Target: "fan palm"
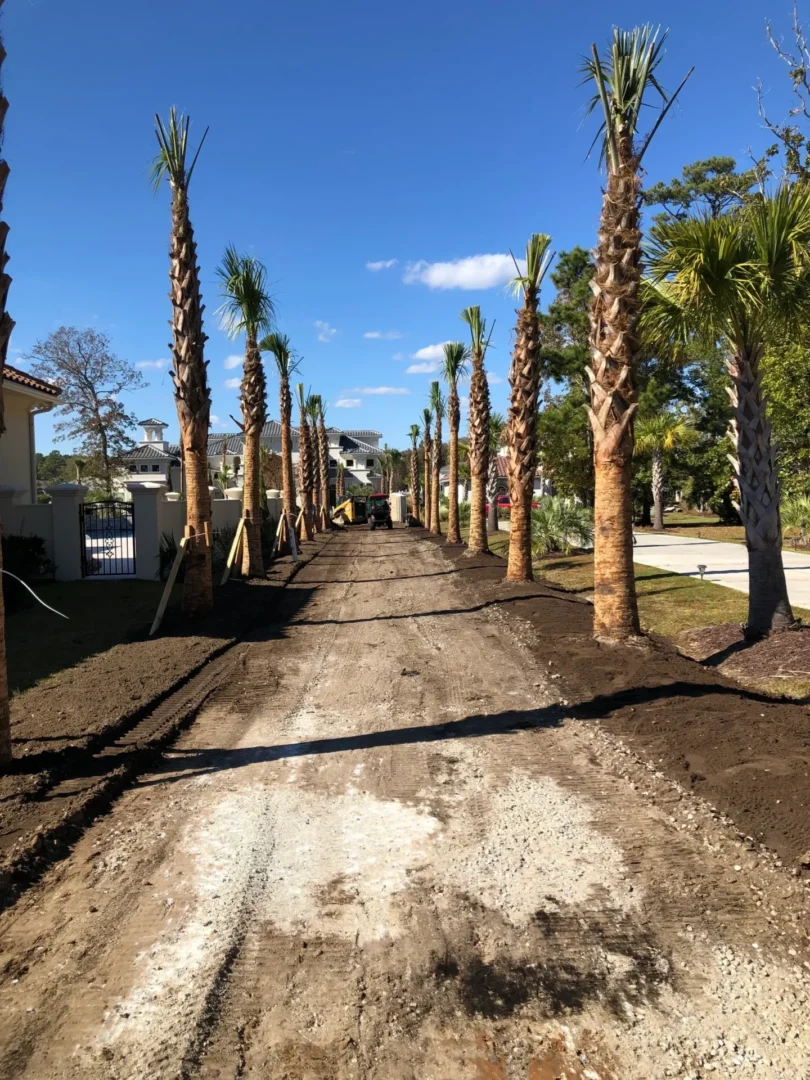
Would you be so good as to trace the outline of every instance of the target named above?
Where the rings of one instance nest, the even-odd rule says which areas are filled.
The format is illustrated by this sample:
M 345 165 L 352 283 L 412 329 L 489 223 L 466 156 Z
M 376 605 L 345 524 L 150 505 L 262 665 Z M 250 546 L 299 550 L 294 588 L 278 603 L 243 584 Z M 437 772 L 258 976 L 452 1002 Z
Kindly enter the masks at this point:
M 440 502 L 440 473 L 442 461 L 442 421 L 445 412 L 446 402 L 438 380 L 431 383 L 429 398 L 430 406 L 434 421 L 434 430 L 432 442 L 431 465 L 431 498 L 430 531 L 436 535 L 441 535 L 441 526 L 439 510 Z
M 411 513 L 414 524 L 418 523 L 420 518 L 419 511 L 419 483 L 418 450 L 417 445 L 420 433 L 419 424 L 412 424 L 409 430 L 409 436 L 411 441 L 410 470 Z
M 423 523 L 426 529 L 431 529 L 431 509 L 432 505 L 431 494 L 431 463 L 432 441 L 431 430 L 433 419 L 432 411 L 428 408 L 423 408 L 423 444 L 424 466 L 424 504 L 425 510 Z
M 608 58 L 603 62 L 595 45 L 583 67 L 584 81 L 592 83 L 595 91 L 587 110 L 601 112 L 601 122 L 594 142 L 601 141 L 601 157 L 607 172 L 595 258 L 590 342 L 593 366 L 587 370 L 592 394 L 589 412 L 594 438 L 595 490 L 594 633 L 618 639 L 639 632 L 638 611 L 633 567 L 631 497 L 633 443 L 632 420 L 637 407 L 636 374 L 641 246 L 640 215 L 640 165 L 647 147 L 681 88 L 670 98 L 662 89 L 656 73 L 663 56 L 664 34 L 659 36 L 649 25 L 629 31 L 614 29 Z M 637 142 L 642 112 L 652 94 L 662 103 L 651 129 L 639 146 Z
M 261 538 L 262 514 L 262 497 L 260 439 L 266 420 L 266 380 L 258 340 L 271 329 L 274 312 L 273 302 L 268 289 L 265 266 L 252 256 L 239 254 L 233 246 L 228 246 L 216 271 L 223 301 L 218 311 L 222 328 L 232 340 L 244 333 L 245 339 L 245 353 L 240 392 L 244 454 L 243 493 L 244 541 L 242 548 L 242 572 L 245 577 L 262 577 L 264 573 Z
M 259 344 L 260 351 L 272 354 L 279 377 L 279 395 L 281 438 L 282 480 L 283 509 L 289 529 L 294 526 L 296 514 L 295 507 L 295 487 L 292 454 L 292 397 L 289 378 L 297 371 L 300 361 L 291 348 L 289 336 L 274 331 L 264 337 Z
M 541 375 L 540 364 L 541 331 L 538 306 L 541 285 L 551 259 L 549 251 L 551 240 L 546 234 L 532 234 L 526 246 L 526 272 L 513 280 L 512 287 L 516 295 L 523 295 L 523 303 L 518 312 L 515 343 L 509 377 L 511 393 L 507 427 L 507 442 L 509 449 L 509 478 L 511 503 L 510 524 L 510 538 L 506 579 L 513 581 L 533 581 L 532 559 L 531 508 L 537 460 L 537 415 Z
M 647 289 L 643 326 L 651 341 L 679 339 L 696 332 L 725 343 L 733 414 L 730 435 L 737 453 L 731 458 L 739 494 L 739 511 L 745 528 L 749 562 L 749 603 L 747 633 L 754 638 L 793 623 L 781 556 L 780 486 L 770 424 L 762 389 L 761 363 L 767 342 L 785 334 L 802 332 L 810 315 L 810 189 L 805 184 L 781 188 L 771 196 L 755 200 L 744 212 L 716 219 L 696 218 L 657 227 L 650 250 L 651 274 L 658 287 Z
M 314 533 L 312 509 L 313 505 L 313 490 L 314 486 L 312 448 L 308 420 L 307 398 L 304 391 L 304 383 L 297 383 L 297 393 L 299 412 L 299 490 L 302 512 L 301 517 L 302 521 L 300 535 L 302 539 L 312 540 Z
M 6 651 L 5 620 L 3 594 L 0 586 L 0 764 L 8 762 L 12 756 Z M 7 300 L 11 279 L 6 269 L 9 256 L 5 250 L 7 228 L 4 222 L 0 221 L 0 373 L 5 363 L 10 336 L 15 324 L 7 310 Z M 9 171 L 7 163 L 0 159 L 0 215 L 3 208 L 4 190 Z M 0 90 L 0 144 L 2 140 L 5 114 L 8 106 L 7 100 Z M 0 377 L 0 437 L 5 430 L 2 382 Z M 0 39 L 0 67 L 5 57 L 5 52 Z M 2 554 L 0 550 L 0 572 L 2 569 Z
M 469 306 L 460 313 L 460 317 L 469 326 L 471 334 L 471 369 L 469 401 L 468 440 L 468 455 L 471 477 L 471 501 L 468 549 L 470 553 L 479 553 L 488 551 L 486 523 L 486 486 L 488 471 L 488 450 L 490 403 L 488 383 L 484 367 L 484 361 L 491 337 L 486 335 L 486 320 L 481 317 L 480 306 Z
M 635 423 L 635 453 L 649 455 L 651 460 L 653 505 L 654 505 L 653 526 L 654 530 L 663 530 L 664 461 L 666 456 L 680 446 L 687 446 L 696 439 L 696 431 L 687 418 L 666 409 L 648 416 L 640 416 Z
M 458 448 L 460 413 L 458 390 L 458 381 L 467 374 L 469 366 L 469 349 L 458 341 L 443 345 L 443 360 L 441 364 L 441 370 L 448 387 L 447 406 L 447 414 L 449 433 L 449 487 L 448 498 L 449 502 L 447 539 L 449 543 L 461 543 L 461 535 L 459 525 L 458 498 L 459 448 Z
M 207 131 L 203 136 L 189 165 L 189 118 L 179 115 L 172 107 L 166 125 L 156 116 L 156 134 L 159 150 L 152 166 L 152 181 L 156 192 L 165 178 L 168 182 L 172 201 L 172 226 L 170 248 L 170 295 L 173 309 L 172 380 L 180 430 L 182 457 L 184 464 L 188 545 L 187 543 L 182 608 L 187 616 L 201 616 L 212 609 L 213 591 L 211 556 L 211 502 L 208 484 L 208 459 L 207 446 L 210 416 L 210 395 L 204 349 L 207 338 L 203 329 L 203 314 L 196 246 L 189 211 L 188 192 L 190 183 Z
M 497 504 L 499 475 L 498 464 L 498 451 L 502 444 L 506 433 L 506 420 L 502 414 L 494 413 L 490 415 L 489 430 L 489 441 L 487 489 L 486 493 L 488 509 L 487 516 L 487 533 L 491 534 L 499 531 L 499 526 Z

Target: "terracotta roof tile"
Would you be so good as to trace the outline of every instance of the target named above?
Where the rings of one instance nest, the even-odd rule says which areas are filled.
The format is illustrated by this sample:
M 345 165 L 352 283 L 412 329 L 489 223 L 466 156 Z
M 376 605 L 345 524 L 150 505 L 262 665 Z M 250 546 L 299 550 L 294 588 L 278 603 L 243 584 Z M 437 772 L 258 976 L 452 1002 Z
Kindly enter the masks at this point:
M 61 388 L 11 366 L 6 363 L 3 367 L 3 378 L 10 382 L 29 387 L 43 393 L 51 395 L 55 397 L 61 394 Z

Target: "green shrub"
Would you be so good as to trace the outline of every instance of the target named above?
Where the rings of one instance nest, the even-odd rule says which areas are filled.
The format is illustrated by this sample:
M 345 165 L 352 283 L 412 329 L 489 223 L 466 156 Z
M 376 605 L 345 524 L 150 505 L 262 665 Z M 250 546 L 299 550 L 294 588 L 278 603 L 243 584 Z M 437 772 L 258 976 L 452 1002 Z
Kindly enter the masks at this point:
M 44 539 L 38 535 L 2 534 L 2 553 L 3 567 L 9 574 L 2 574 L 2 587 L 6 610 L 11 613 L 35 602 L 28 591 L 19 582 L 7 575 L 13 574 L 29 584 L 53 577 L 55 567 L 48 556 Z
M 810 534 L 810 495 L 794 495 L 782 500 L 780 511 L 783 528 L 794 528 L 799 530 L 798 543 L 807 545 Z
M 535 558 L 552 553 L 570 554 L 575 548 L 589 548 L 593 541 L 593 515 L 591 510 L 577 503 L 573 499 L 556 496 L 541 499 L 539 508 L 532 511 L 532 548 Z

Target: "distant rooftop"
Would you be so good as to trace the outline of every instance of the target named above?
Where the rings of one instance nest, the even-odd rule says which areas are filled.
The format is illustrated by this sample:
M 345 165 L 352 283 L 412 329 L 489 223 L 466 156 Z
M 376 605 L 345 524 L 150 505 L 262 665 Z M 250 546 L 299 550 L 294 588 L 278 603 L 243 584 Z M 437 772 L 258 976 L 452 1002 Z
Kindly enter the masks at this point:
M 145 427 L 159 427 L 164 428 L 169 425 L 165 422 L 154 418 L 147 419 L 138 421 L 138 426 Z

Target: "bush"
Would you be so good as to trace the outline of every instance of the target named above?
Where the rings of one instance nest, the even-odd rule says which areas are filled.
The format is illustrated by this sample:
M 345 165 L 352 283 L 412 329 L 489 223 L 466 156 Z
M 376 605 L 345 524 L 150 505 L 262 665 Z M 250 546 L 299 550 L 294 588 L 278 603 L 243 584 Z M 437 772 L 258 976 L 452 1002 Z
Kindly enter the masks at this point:
M 807 544 L 810 533 L 810 496 L 804 495 L 796 495 L 783 499 L 780 510 L 783 528 L 794 528 L 799 530 L 798 542 L 803 545 Z
M 29 584 L 53 577 L 55 568 L 48 556 L 43 538 L 36 535 L 3 534 L 2 539 L 2 550 L 3 568 Z M 7 611 L 11 613 L 35 602 L 28 591 L 18 582 L 5 574 L 1 576 L 4 600 Z
M 538 557 L 552 553 L 570 554 L 576 548 L 585 548 L 591 546 L 593 539 L 593 515 L 591 510 L 570 499 L 557 496 L 543 498 L 538 509 L 532 511 L 532 548 L 534 556 Z
M 471 508 L 471 504 L 468 502 L 460 502 L 458 507 L 459 521 L 461 525 L 468 525 L 470 520 Z

